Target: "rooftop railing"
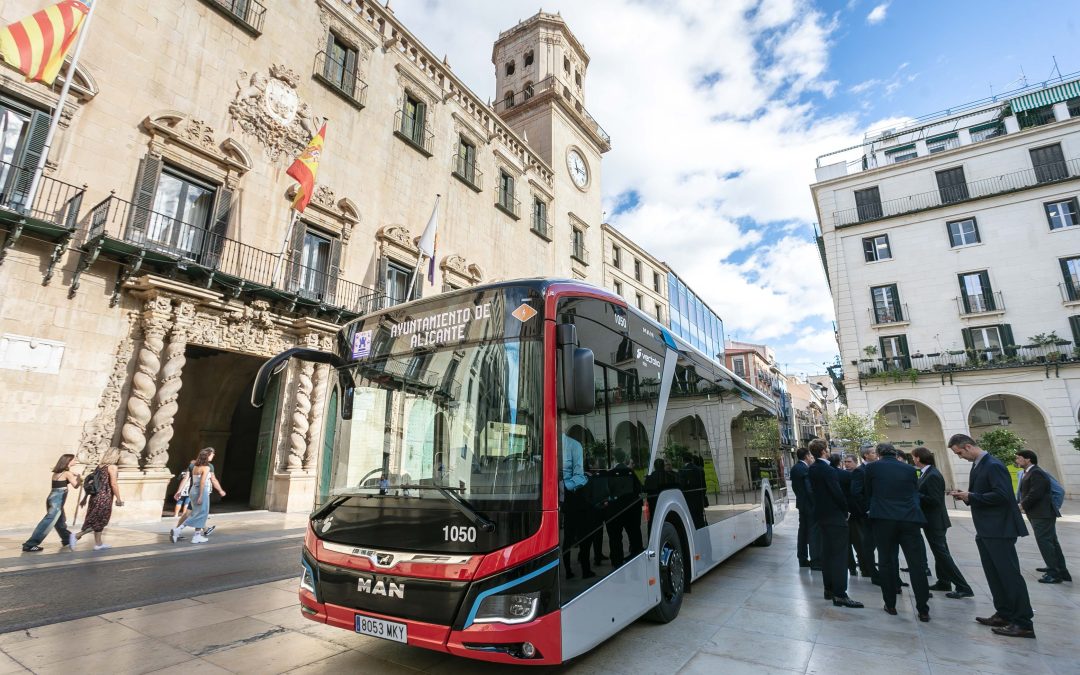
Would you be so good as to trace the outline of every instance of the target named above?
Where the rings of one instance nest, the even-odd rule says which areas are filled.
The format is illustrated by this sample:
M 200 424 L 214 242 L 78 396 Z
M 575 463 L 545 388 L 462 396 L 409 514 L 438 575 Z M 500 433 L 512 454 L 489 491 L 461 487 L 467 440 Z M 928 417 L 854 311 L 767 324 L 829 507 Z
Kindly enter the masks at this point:
M 942 188 L 898 198 L 860 205 L 856 207 L 832 212 L 835 226 L 843 226 L 872 221 L 1011 192 L 1080 177 L 1080 159 L 1075 158 L 1060 162 L 1055 162 L 1011 173 Z
M 562 96 L 566 104 L 579 114 L 588 127 L 602 139 L 604 143 L 610 146 L 611 138 L 607 133 L 574 95 L 572 87 L 555 76 L 549 76 L 539 82 L 527 85 L 519 92 L 512 93 L 495 102 L 493 106 L 496 112 L 502 114 L 515 107 L 522 105 L 536 96 L 550 92 L 554 92 Z

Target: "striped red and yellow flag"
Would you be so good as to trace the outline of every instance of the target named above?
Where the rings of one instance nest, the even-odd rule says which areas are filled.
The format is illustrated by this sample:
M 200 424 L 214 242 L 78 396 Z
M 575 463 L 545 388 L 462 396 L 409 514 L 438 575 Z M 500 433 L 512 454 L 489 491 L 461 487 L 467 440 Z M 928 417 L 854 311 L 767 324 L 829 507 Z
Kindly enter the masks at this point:
M 293 202 L 293 208 L 299 212 L 303 212 L 313 195 L 318 168 L 325 141 L 326 131 L 326 124 L 324 123 L 319 131 L 311 140 L 304 150 L 291 165 L 286 173 L 300 184 Z
M 10 25 L 0 30 L 0 57 L 26 75 L 28 81 L 36 80 L 51 85 L 55 80 L 66 55 L 76 39 L 80 28 L 89 10 L 88 5 L 76 0 L 62 0 L 56 4 Z

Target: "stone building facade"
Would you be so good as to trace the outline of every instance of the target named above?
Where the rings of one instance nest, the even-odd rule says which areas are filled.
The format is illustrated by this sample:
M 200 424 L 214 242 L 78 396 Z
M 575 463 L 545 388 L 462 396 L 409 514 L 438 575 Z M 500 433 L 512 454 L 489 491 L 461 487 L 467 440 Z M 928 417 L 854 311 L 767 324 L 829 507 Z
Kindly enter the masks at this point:
M 295 363 L 274 378 L 266 407 L 255 410 L 247 400 L 255 372 L 266 357 L 296 344 L 331 348 L 338 325 L 364 312 L 421 295 L 507 278 L 552 274 L 602 282 L 600 266 L 589 262 L 601 249 L 600 163 L 611 141 L 583 106 L 588 54 L 559 16 L 541 13 L 500 35 L 493 52 L 498 90 L 532 88 L 527 100 L 490 106 L 455 75 L 447 60 L 430 52 L 383 4 L 364 0 L 156 1 L 102 2 L 96 12 L 38 196 L 26 204 L 27 170 L 36 161 L 57 93 L 0 64 L 0 112 L 4 117 L 0 210 L 0 421 L 10 462 L 0 481 L 0 509 L 5 527 L 36 521 L 48 471 L 60 453 L 73 452 L 92 464 L 109 445 L 121 447 L 120 485 L 127 505 L 113 514 L 117 522 L 159 518 L 178 471 L 205 445 L 217 448 L 216 468 L 233 504 L 277 510 L 307 510 L 322 474 L 325 428 L 336 419 L 337 404 L 327 366 Z M 292 228 L 289 206 L 296 184 L 284 171 L 324 121 L 328 129 L 314 199 Z M 418 239 L 440 194 L 435 282 L 416 278 Z M 10 0 L 0 10 L 0 21 L 12 22 L 41 8 L 36 0 Z
M 667 276 L 670 271 L 666 264 L 657 259 L 611 224 L 605 223 L 601 225 L 602 235 L 602 261 L 603 285 L 622 297 L 629 303 L 664 324 L 668 323 Z
M 978 437 L 1004 425 L 1016 432 L 1074 497 L 1080 489 L 1080 454 L 1074 447 L 1080 417 L 1080 80 L 1067 78 L 966 105 L 866 139 L 857 147 L 819 158 L 816 183 L 811 187 L 821 227 L 820 248 L 833 296 L 847 401 L 853 412 L 881 412 L 889 439 L 905 449 L 924 444 L 937 454 L 947 481 L 960 488 L 967 483 L 968 465 L 948 451 L 944 443 L 955 432 Z

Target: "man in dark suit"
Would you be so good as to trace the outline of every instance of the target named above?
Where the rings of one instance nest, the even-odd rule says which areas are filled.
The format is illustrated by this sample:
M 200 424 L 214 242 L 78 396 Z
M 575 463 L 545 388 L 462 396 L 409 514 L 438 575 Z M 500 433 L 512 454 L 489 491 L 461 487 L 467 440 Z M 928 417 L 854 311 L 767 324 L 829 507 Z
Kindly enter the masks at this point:
M 861 449 L 862 462 L 852 470 L 851 490 L 853 502 L 853 522 L 848 524 L 859 529 L 859 560 L 862 576 L 869 576 L 873 583 L 880 585 L 878 568 L 875 559 L 875 547 L 871 525 L 867 512 L 869 508 L 864 489 L 865 481 L 865 467 L 878 459 L 876 449 L 872 447 Z
M 797 453 L 797 461 L 790 471 L 790 483 L 796 498 L 796 507 L 799 513 L 799 517 L 797 541 L 797 555 L 800 567 L 810 567 L 814 551 L 810 539 L 813 503 L 808 480 L 808 471 L 810 460 L 808 460 L 809 451 L 805 448 L 798 448 Z
M 814 517 L 821 533 L 821 561 L 824 586 L 824 598 L 833 600 L 833 605 L 860 609 L 863 604 L 853 600 L 847 595 L 847 551 L 849 543 L 847 518 L 848 514 L 848 504 L 839 482 L 837 469 L 833 468 L 828 461 L 828 445 L 823 439 L 815 438 L 809 444 L 809 451 L 816 461 L 809 468 L 810 483 L 814 499 Z
M 974 597 L 974 593 L 953 559 L 948 547 L 947 530 L 951 525 L 945 501 L 945 481 L 940 471 L 936 468 L 934 455 L 928 448 L 919 446 L 912 451 L 914 466 L 921 471 L 918 483 L 920 505 L 927 521 L 923 531 L 928 545 L 934 557 L 937 582 L 929 589 L 947 592 L 946 596 L 954 599 Z
M 971 437 L 964 434 L 955 434 L 948 441 L 949 449 L 960 457 L 972 463 L 967 491 L 954 490 L 949 494 L 963 501 L 971 507 L 972 520 L 976 531 L 976 543 L 996 612 L 991 617 L 976 617 L 976 622 L 993 627 L 993 633 L 1004 636 L 1034 638 L 1033 613 L 1027 588 L 1022 575 L 1016 550 L 1016 539 L 1028 534 L 1012 491 L 1012 481 L 1008 471 L 1002 462 L 981 449 Z
M 703 528 L 707 525 L 704 512 L 705 502 L 706 484 L 704 471 L 698 468 L 691 455 L 687 452 L 684 465 L 678 472 L 678 479 L 692 519 L 696 528 Z
M 1061 514 L 1052 501 L 1050 477 L 1038 464 L 1037 454 L 1029 450 L 1022 450 L 1017 453 L 1016 464 L 1023 472 L 1019 488 L 1019 503 L 1022 510 L 1027 516 L 1046 567 L 1044 576 L 1039 579 L 1039 583 L 1054 584 L 1072 580 L 1056 533 L 1056 520 Z
M 915 467 L 896 460 L 897 452 L 892 444 L 882 443 L 877 446 L 878 460 L 865 468 L 864 492 L 869 503 L 869 515 L 879 553 L 879 574 L 885 611 L 892 616 L 896 614 L 898 551 L 902 548 L 910 570 L 911 587 L 914 592 L 919 621 L 929 621 L 929 586 L 926 574 L 926 555 L 920 532 L 922 526 L 926 521 L 919 504 L 918 482 Z
M 626 450 L 617 447 L 614 451 L 615 466 L 607 472 L 610 495 L 607 511 L 605 515 L 611 560 L 613 568 L 621 566 L 625 560 L 622 534 L 626 533 L 629 546 L 629 557 L 632 558 L 643 551 L 642 534 L 642 499 L 643 487 L 641 482 L 628 464 L 628 456 Z

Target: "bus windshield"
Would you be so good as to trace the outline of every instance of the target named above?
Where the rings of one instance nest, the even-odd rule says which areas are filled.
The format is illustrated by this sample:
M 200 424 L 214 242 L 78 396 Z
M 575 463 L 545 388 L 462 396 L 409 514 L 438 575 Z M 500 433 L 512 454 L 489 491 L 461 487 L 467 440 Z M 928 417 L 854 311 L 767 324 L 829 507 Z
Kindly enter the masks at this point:
M 443 501 L 446 489 L 480 509 L 539 508 L 542 454 L 541 435 L 542 380 L 540 339 L 498 339 L 378 357 L 353 365 L 354 389 L 351 420 L 343 420 L 337 438 L 330 484 L 319 497 L 320 504 L 345 494 L 374 498 L 353 500 L 354 505 L 386 506 L 379 497 Z

